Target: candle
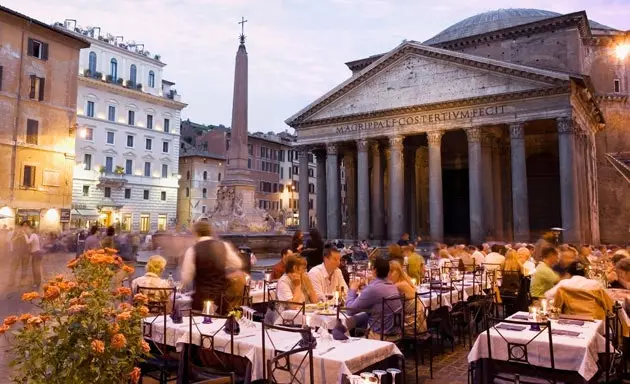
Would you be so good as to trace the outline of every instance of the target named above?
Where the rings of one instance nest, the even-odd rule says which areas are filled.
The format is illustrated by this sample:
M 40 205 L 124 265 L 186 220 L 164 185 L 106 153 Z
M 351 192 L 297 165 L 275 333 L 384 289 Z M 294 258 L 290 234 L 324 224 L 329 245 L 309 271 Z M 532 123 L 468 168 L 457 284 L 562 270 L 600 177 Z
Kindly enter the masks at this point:
M 417 280 L 416 278 L 412 278 L 411 280 L 413 285 L 416 286 L 417 284 Z
M 533 321 L 536 322 L 537 322 L 537 309 L 535 306 L 532 311 Z
M 270 281 L 271 277 L 271 274 L 269 273 L 265 273 L 265 279 L 266 281 Z
M 305 316 L 306 320 L 306 324 L 309 328 L 311 326 L 312 320 L 312 315 L 309 314 Z
M 212 300 L 206 300 L 205 302 L 204 300 L 203 310 L 203 314 L 206 315 L 211 315 L 212 313 L 212 308 L 213 304 Z
M 547 313 L 547 301 L 546 299 L 542 299 L 541 301 L 542 313 Z

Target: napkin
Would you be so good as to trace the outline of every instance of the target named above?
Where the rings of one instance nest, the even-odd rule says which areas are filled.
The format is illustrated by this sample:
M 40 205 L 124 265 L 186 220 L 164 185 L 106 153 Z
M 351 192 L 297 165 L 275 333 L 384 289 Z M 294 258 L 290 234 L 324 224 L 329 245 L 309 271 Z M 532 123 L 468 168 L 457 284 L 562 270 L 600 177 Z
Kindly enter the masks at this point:
M 340 320 L 338 320 L 336 326 L 333 328 L 332 333 L 333 339 L 338 340 L 347 340 L 349 336 L 346 336 L 347 329 Z
M 276 322 L 278 317 L 278 313 L 274 310 L 272 308 L 268 308 L 266 314 L 265 312 L 264 321 L 267 325 L 268 324 L 274 325 Z
M 562 314 L 558 316 L 561 319 L 584 320 L 582 321 L 593 321 L 593 317 L 589 315 L 576 315 L 566 314 Z
M 563 319 L 559 319 L 561 320 L 558 320 L 558 324 L 575 325 L 582 326 L 586 323 L 582 320 Z
M 557 329 L 552 329 L 552 334 L 555 335 L 567 336 L 574 337 L 578 337 L 581 333 L 579 332 L 567 330 Z
M 527 326 L 522 326 L 510 324 L 500 324 L 495 327 L 495 328 L 500 329 L 515 331 L 522 331 L 527 328 L 525 327 Z
M 516 320 L 525 320 L 525 321 L 529 320 L 529 317 L 526 315 L 514 315 L 510 318 Z

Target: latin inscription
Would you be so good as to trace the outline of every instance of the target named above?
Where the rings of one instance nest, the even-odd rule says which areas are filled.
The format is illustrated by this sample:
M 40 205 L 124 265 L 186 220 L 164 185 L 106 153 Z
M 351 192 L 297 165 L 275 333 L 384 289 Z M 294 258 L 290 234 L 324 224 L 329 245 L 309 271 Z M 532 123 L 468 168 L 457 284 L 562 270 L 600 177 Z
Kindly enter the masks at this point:
M 395 118 L 391 118 L 380 120 L 356 123 L 339 126 L 335 128 L 337 134 L 343 134 L 392 128 L 394 127 L 418 124 L 433 124 L 443 122 L 465 119 L 487 116 L 500 115 L 504 113 L 505 106 L 495 106 L 491 107 L 486 107 L 463 110 L 417 115 Z

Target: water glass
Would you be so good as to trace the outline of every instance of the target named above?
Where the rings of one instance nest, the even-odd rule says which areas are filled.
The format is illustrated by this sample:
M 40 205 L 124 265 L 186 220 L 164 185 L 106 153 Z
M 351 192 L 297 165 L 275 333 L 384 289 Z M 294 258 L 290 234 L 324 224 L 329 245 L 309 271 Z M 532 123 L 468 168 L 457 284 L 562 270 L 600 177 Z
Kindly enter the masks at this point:
M 387 371 L 392 377 L 392 384 L 395 384 L 396 382 L 396 375 L 402 372 L 400 371 L 402 370 L 395 368 L 388 368 Z

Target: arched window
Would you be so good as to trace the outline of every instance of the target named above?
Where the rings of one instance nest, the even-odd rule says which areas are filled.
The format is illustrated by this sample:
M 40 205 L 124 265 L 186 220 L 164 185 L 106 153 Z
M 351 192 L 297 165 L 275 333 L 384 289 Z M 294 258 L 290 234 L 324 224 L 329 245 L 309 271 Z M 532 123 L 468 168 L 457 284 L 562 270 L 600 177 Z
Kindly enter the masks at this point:
M 205 188 L 203 188 L 202 192 L 202 196 L 203 198 L 207 198 L 207 189 Z
M 153 71 L 149 71 L 148 80 L 148 86 L 151 88 L 155 88 L 155 75 Z
M 203 174 L 203 180 L 207 180 L 207 171 L 204 171 Z
M 135 86 L 136 80 L 137 70 L 135 64 L 132 64 L 130 67 L 130 80 Z
M 113 58 L 112 57 L 110 64 L 110 74 L 112 78 L 114 81 L 117 80 L 117 60 Z
M 94 76 L 95 72 L 96 74 L 97 62 L 97 58 L 96 53 L 92 51 L 92 52 L 89 53 L 89 69 L 91 76 Z
M 218 180 L 220 183 L 221 179 L 221 173 L 218 173 Z
M 190 196 L 190 189 L 187 187 L 185 191 L 185 196 L 188 197 Z
M 190 181 L 190 171 L 187 171 L 186 177 L 188 181 L 189 179 Z

